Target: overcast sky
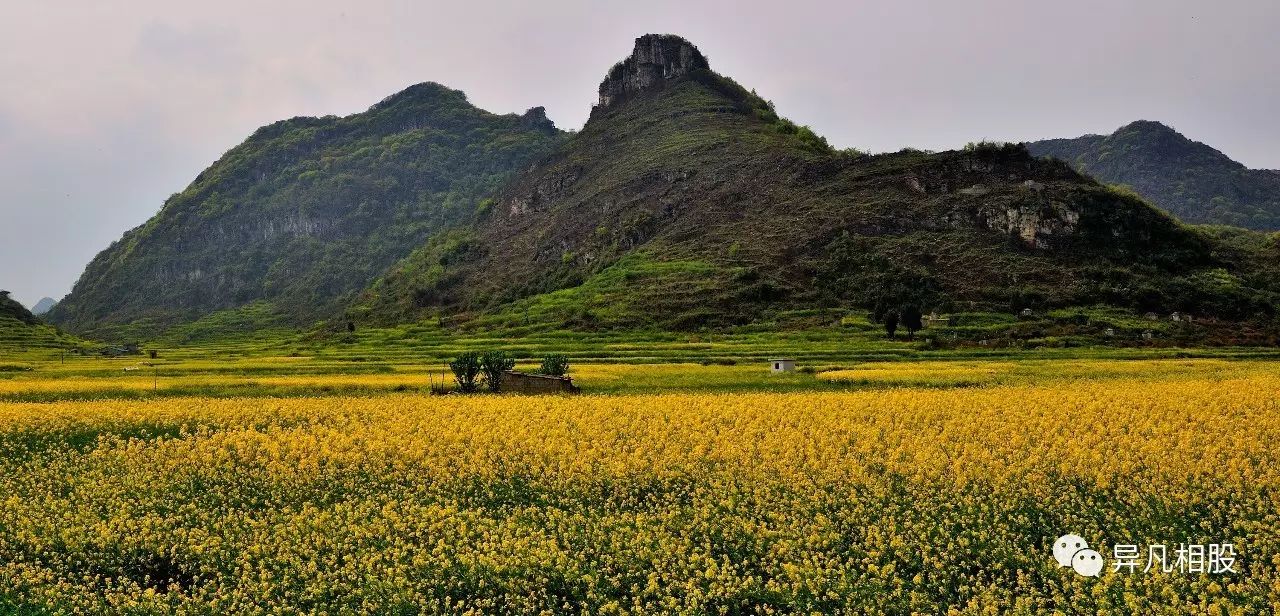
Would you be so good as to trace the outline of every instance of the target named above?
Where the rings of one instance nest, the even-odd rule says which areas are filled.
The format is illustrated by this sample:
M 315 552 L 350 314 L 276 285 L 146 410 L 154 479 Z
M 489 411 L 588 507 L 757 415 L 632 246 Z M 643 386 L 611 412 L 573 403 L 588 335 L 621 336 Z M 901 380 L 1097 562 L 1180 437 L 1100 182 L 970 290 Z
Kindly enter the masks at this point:
M 698 45 L 716 69 L 773 101 L 782 114 L 823 134 L 834 144 L 884 152 L 910 146 L 942 150 L 980 139 L 1017 141 L 1111 131 L 1134 119 L 1160 120 L 1252 167 L 1280 168 L 1280 3 L 1275 0 L 915 1 L 588 1 L 491 2 L 222 0 L 32 1 L 5 0 L 0 12 L 0 285 L 29 306 L 43 296 L 62 297 L 91 258 L 126 230 L 143 222 L 205 167 L 264 123 L 297 115 L 349 114 L 413 83 L 432 80 L 465 91 L 473 103 L 497 113 L 518 112 L 541 104 L 562 129 L 582 126 L 606 69 L 629 52 L 635 37 L 648 32 L 680 33 Z

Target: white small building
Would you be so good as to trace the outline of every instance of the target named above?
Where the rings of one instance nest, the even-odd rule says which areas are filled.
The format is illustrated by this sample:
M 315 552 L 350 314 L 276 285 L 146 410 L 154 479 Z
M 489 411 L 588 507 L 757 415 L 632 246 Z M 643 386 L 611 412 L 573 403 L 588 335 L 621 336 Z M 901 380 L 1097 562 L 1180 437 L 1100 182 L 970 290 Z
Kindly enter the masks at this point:
M 795 360 L 790 358 L 775 358 L 769 360 L 771 368 L 771 372 L 775 374 L 780 373 L 794 371 L 795 369 Z

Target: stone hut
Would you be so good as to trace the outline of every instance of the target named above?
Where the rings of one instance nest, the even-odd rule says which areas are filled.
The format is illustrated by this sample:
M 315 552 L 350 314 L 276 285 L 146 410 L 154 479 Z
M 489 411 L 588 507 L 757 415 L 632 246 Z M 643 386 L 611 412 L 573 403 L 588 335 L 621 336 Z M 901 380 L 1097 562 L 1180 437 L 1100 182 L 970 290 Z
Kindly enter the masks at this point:
M 502 379 L 500 389 L 502 393 L 536 394 L 580 394 L 580 388 L 574 385 L 571 377 L 566 376 L 562 377 L 548 375 L 532 374 L 513 371 L 506 371 Z

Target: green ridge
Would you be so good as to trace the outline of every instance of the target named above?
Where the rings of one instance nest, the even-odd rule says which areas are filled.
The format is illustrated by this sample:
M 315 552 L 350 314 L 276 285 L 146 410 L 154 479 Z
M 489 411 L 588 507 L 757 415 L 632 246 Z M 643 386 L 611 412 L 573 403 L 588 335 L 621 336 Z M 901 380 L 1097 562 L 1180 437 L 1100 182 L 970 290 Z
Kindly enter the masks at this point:
M 439 317 L 452 324 L 511 325 L 533 322 L 578 329 L 618 328 L 703 329 L 766 321 L 785 311 L 832 308 L 854 311 L 910 303 L 938 312 L 1044 310 L 1076 306 L 1107 305 L 1140 312 L 1213 314 L 1227 319 L 1269 317 L 1275 303 L 1275 284 L 1258 275 L 1258 243 L 1224 243 L 1218 231 L 1185 226 L 1128 192 L 1100 184 L 1060 162 L 1035 158 L 1020 145 L 976 144 L 961 151 L 929 153 L 912 150 L 873 156 L 831 150 L 820 137 L 779 117 L 770 103 L 725 77 L 696 66 L 673 78 L 597 107 L 584 128 L 502 189 L 488 213 L 471 228 L 423 246 L 362 294 L 348 314 L 356 320 L 384 325 Z M 627 76 L 615 68 L 600 89 L 613 91 Z
M 494 115 L 468 104 L 464 93 L 430 83 L 413 86 L 360 113 L 345 117 L 295 118 L 263 127 L 199 175 L 186 190 L 169 198 L 159 213 L 96 256 L 68 296 L 48 314 L 50 320 L 78 332 L 107 336 L 151 338 L 173 326 L 252 305 L 265 326 L 281 321 L 298 326 L 333 316 L 380 273 L 440 230 L 469 221 L 484 204 L 484 198 L 505 182 L 510 173 L 543 153 L 562 137 L 538 107 L 523 115 Z
M 1073 139 L 1052 139 L 1027 144 L 1034 155 L 1056 157 L 1105 182 L 1127 186 L 1155 204 L 1187 222 L 1231 225 L 1258 230 L 1280 230 L 1280 173 L 1268 170 L 1251 170 L 1210 146 L 1188 139 L 1168 126 L 1153 121 L 1137 121 L 1120 128 L 1110 135 L 1087 135 Z

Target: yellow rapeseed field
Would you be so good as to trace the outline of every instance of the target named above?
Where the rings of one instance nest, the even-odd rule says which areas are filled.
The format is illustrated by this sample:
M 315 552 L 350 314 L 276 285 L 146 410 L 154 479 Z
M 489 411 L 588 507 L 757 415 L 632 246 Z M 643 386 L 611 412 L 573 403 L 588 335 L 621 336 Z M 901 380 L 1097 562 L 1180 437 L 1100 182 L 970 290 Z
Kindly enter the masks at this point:
M 556 397 L 175 398 L 147 400 L 0 404 L 0 613 L 368 613 L 648 614 L 841 613 L 1273 614 L 1280 610 L 1280 376 L 1260 374 L 1154 382 L 1122 379 L 951 389 Z M 1095 580 L 1058 567 L 1049 552 L 1055 538 L 1071 531 L 1095 544 L 1232 543 L 1238 553 L 1234 574 L 1107 572 Z
M 851 367 L 824 371 L 816 376 L 821 381 L 857 385 L 958 386 L 1000 383 L 1020 383 L 1068 380 L 1090 380 L 1108 378 L 1138 378 L 1160 380 L 1236 376 L 1248 374 L 1277 374 L 1277 367 L 1268 362 L 1247 362 L 1212 359 L 1172 360 L 1168 359 L 1119 361 L 1103 359 L 1048 360 L 894 361 L 870 362 Z

